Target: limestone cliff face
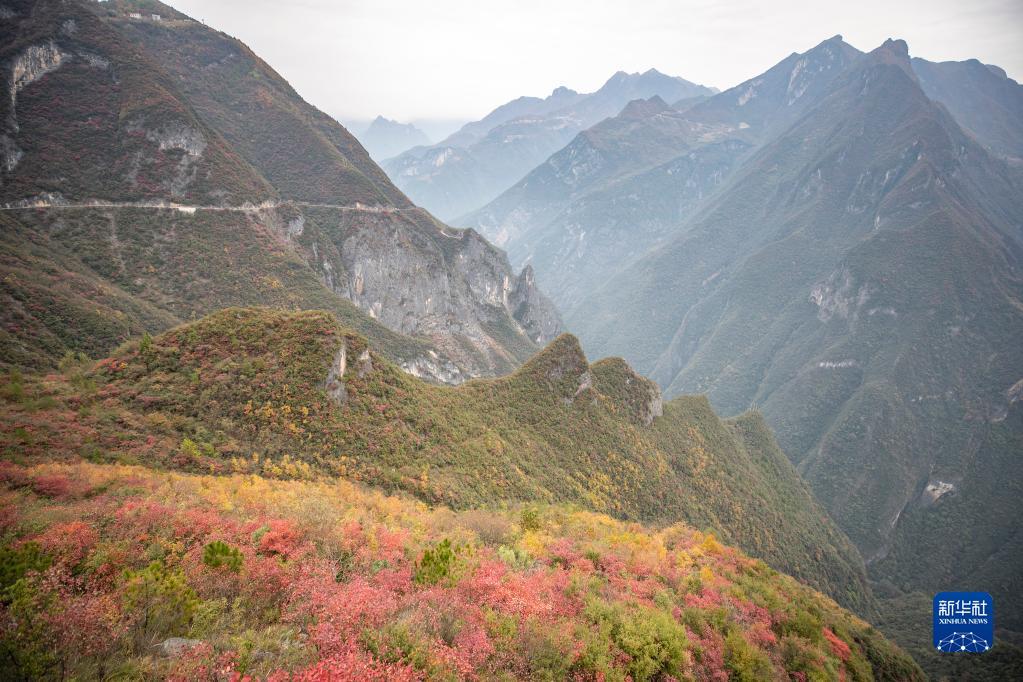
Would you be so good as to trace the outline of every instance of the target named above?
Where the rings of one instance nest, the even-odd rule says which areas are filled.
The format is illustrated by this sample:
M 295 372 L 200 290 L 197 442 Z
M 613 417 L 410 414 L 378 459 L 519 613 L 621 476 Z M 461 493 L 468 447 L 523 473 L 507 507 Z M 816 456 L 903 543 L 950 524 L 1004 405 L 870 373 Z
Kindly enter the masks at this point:
M 535 274 L 531 265 L 526 265 L 521 272 L 511 293 L 510 306 L 513 316 L 524 329 L 532 340 L 541 345 L 553 338 L 564 328 L 557 311 L 552 304 L 538 288 L 535 281 Z
M 472 230 L 456 230 L 438 223 L 424 211 L 358 211 L 324 207 L 290 206 L 271 210 L 265 221 L 317 271 L 326 286 L 348 299 L 388 328 L 403 334 L 428 338 L 441 354 L 434 358 L 418 358 L 405 368 L 414 374 L 453 383 L 469 378 L 507 372 L 563 331 L 561 320 L 553 305 L 538 289 L 530 268 L 515 276 L 505 255 Z

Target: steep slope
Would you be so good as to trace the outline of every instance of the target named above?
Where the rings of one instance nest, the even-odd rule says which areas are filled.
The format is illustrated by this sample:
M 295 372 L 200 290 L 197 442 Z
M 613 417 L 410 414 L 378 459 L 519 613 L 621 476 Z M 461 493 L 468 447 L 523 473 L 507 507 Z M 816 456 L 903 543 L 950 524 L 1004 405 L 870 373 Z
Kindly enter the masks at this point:
M 183 475 L 118 465 L 36 463 L 28 466 L 0 464 L 0 507 L 4 512 L 2 589 L 14 598 L 0 603 L 5 626 L 0 633 L 0 674 L 4 679 L 101 678 L 209 679 L 224 678 L 371 681 L 489 679 L 781 679 L 924 680 L 923 674 L 907 655 L 829 599 L 681 523 L 657 530 L 565 507 L 458 513 L 372 492 L 342 480 L 272 481 L 254 476 Z
M 0 200 L 8 202 L 43 193 L 61 196 L 113 200 L 168 199 L 201 203 L 257 201 L 275 197 L 275 190 L 178 96 L 177 85 L 169 74 L 156 67 L 146 54 L 103 24 L 88 8 L 78 3 L 36 2 L 24 1 L 7 3 L 9 12 L 0 17 L 6 37 L 0 48 L 0 60 L 5 66 L 4 97 L 0 99 L 0 152 Z
M 303 100 L 281 76 L 238 40 L 181 15 L 179 19 L 155 21 L 130 17 L 133 11 L 140 10 L 146 18 L 153 9 L 166 15 L 174 10 L 154 0 L 117 0 L 96 6 L 96 11 L 124 38 L 140 46 L 161 69 L 168 71 L 183 99 L 286 198 L 317 203 L 386 205 L 404 208 L 412 205 L 390 182 L 353 136 L 334 120 Z
M 569 313 L 610 276 L 623 270 L 675 232 L 760 144 L 796 119 L 821 98 L 832 81 L 859 53 L 836 36 L 802 54 L 793 54 L 767 72 L 718 95 L 670 107 L 658 98 L 630 104 L 616 117 L 604 121 L 587 130 L 487 206 L 457 222 L 471 226 L 508 251 L 512 264 L 531 264 L 561 310 Z
M 373 159 L 379 162 L 397 155 L 413 147 L 431 144 L 425 133 L 412 124 L 404 124 L 379 116 L 374 119 L 366 130 L 358 135 L 359 140 Z
M 452 220 L 485 204 L 511 186 L 555 151 L 561 148 L 579 132 L 607 117 L 616 115 L 630 100 L 655 96 L 671 101 L 712 91 L 679 78 L 669 77 L 652 69 L 642 74 L 617 73 L 596 92 L 582 95 L 561 87 L 546 99 L 526 98 L 514 101 L 497 109 L 480 122 L 468 125 L 447 140 L 431 147 L 412 150 L 384 164 L 384 168 L 397 185 L 415 201 L 443 219 Z
M 12 67 L 11 101 L 5 104 L 7 160 L 0 185 L 8 228 L 3 234 L 5 362 L 51 365 L 67 350 L 103 353 L 140 328 L 155 330 L 232 303 L 330 308 L 379 342 L 395 361 L 418 373 L 450 381 L 509 371 L 561 330 L 558 315 L 525 271 L 516 277 L 503 254 L 474 233 L 449 229 L 410 203 L 341 126 L 299 98 L 284 80 L 239 42 L 154 2 L 67 3 L 43 1 L 15 3 L 3 20 L 17 38 L 0 54 Z M 90 283 L 84 291 L 62 287 L 44 293 L 41 273 L 72 273 Z M 349 300 L 371 318 L 358 321 Z M 45 340 L 42 348 L 26 342 L 23 335 Z M 416 337 L 402 341 L 386 330 Z
M 859 554 L 813 499 L 757 414 L 722 423 L 703 397 L 680 398 L 663 405 L 657 387 L 614 358 L 589 365 L 574 338 L 562 336 L 509 377 L 468 382 L 458 388 L 429 385 L 401 372 L 325 312 L 283 313 L 265 309 L 229 309 L 123 350 L 73 380 L 54 377 L 18 385 L 19 401 L 6 407 L 2 421 L 3 447 L 26 456 L 74 457 L 91 454 L 120 461 L 220 471 L 239 469 L 268 472 L 294 465 L 313 471 L 333 473 L 462 508 L 502 501 L 567 502 L 622 517 L 667 523 L 683 520 L 714 533 L 866 613 L 872 605 Z M 198 442 L 197 449 L 180 449 L 183 436 Z M 77 415 L 71 423 L 56 417 L 70 410 Z M 72 405 L 95 405 L 79 411 Z
M 1023 560 L 1014 537 L 1021 479 L 1012 454 L 1018 452 L 1017 383 L 1023 375 L 1023 274 L 1020 269 L 1022 206 L 1017 176 L 960 129 L 945 110 L 927 98 L 914 77 L 904 42 L 890 41 L 846 70 L 819 104 L 753 156 L 722 193 L 681 229 L 678 237 L 611 281 L 569 318 L 594 353 L 620 353 L 674 393 L 705 392 L 724 413 L 737 413 L 756 402 L 819 498 L 873 564 L 877 578 L 897 577 L 900 587 L 934 591 L 954 578 L 973 584 L 974 579 L 959 571 L 982 565 L 1010 623 L 1021 613 L 1015 569 Z M 952 520 L 987 539 L 982 543 L 942 543 Z M 999 504 L 981 521 L 978 505 Z
M 1017 164 L 1023 163 L 1023 87 L 1009 77 L 997 66 L 983 64 L 976 60 L 937 63 L 914 57 L 911 63 L 921 87 L 929 98 L 944 105 L 964 129 L 972 134 L 993 154 L 1005 157 Z

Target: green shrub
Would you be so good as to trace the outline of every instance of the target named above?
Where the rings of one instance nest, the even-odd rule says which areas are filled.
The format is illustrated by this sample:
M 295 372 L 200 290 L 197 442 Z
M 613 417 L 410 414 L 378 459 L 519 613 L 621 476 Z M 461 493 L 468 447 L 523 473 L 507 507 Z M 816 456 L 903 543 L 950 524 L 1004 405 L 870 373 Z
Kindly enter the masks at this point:
M 615 645 L 631 657 L 627 669 L 633 679 L 637 681 L 662 678 L 667 676 L 682 677 L 689 663 L 688 644 L 685 628 L 669 614 L 658 609 L 642 608 L 630 611 L 619 605 L 612 606 L 601 601 L 593 601 L 587 606 L 586 615 L 602 632 L 606 632 Z
M 243 563 L 243 557 L 238 548 L 233 547 L 222 541 L 215 541 L 205 545 L 203 553 L 203 563 L 207 566 L 213 568 L 218 568 L 225 567 L 229 570 L 236 573 L 240 571 Z
M 151 336 L 148 332 L 145 332 L 142 337 L 139 347 L 139 354 L 148 369 L 152 368 L 153 361 L 155 360 L 155 350 L 153 344 L 153 340 Z
M 743 682 L 756 682 L 775 678 L 775 673 L 771 661 L 762 651 L 752 646 L 743 635 L 741 631 L 733 629 L 725 638 L 725 663 L 730 673 L 728 679 Z
M 436 584 L 449 577 L 457 557 L 458 548 L 453 548 L 450 540 L 445 538 L 433 548 L 425 550 L 421 559 L 416 563 L 413 578 L 415 583 L 421 585 L 431 585 Z
M 814 643 L 820 643 L 823 637 L 822 632 L 823 624 L 820 618 L 807 610 L 800 609 L 794 613 L 791 613 L 789 618 L 778 624 L 777 629 L 781 635 L 793 634 L 806 639 Z
M 8 374 L 2 387 L 0 387 L 0 393 L 6 401 L 17 403 L 22 403 L 25 399 L 24 384 L 23 376 L 20 371 L 15 369 Z
M 167 635 L 180 635 L 185 632 L 199 603 L 196 593 L 188 584 L 182 571 L 167 569 L 161 561 L 154 561 L 142 570 L 126 572 L 125 606 L 127 611 L 136 617 L 136 630 L 140 640 Z
M 9 601 L 6 596 L 7 590 L 30 571 L 43 572 L 50 566 L 51 558 L 44 554 L 38 544 L 34 542 L 28 542 L 16 548 L 4 547 L 0 549 L 0 593 L 4 602 Z
M 522 510 L 520 517 L 520 524 L 523 531 L 538 531 L 541 527 L 541 520 L 539 512 L 536 508 L 528 507 Z
M 57 663 L 51 633 L 47 625 L 47 619 L 40 616 L 49 612 L 53 605 L 52 593 L 39 588 L 39 581 L 28 576 L 17 580 L 5 590 L 4 628 L 0 628 L 0 679 L 51 679 L 53 670 Z

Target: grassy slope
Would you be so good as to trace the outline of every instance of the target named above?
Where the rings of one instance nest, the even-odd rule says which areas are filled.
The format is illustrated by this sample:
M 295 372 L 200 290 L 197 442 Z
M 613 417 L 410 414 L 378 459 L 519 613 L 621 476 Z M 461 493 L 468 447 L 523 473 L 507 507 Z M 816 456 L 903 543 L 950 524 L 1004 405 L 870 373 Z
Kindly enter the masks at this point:
M 366 341 L 338 327 L 335 317 L 323 312 L 283 313 L 265 309 L 230 309 L 161 335 L 146 354 L 135 343 L 74 380 L 58 375 L 27 383 L 28 397 L 6 409 L 3 440 L 8 453 L 49 453 L 198 469 L 276 471 L 286 457 L 318 471 L 333 472 L 459 507 L 489 505 L 498 500 L 569 502 L 617 516 L 660 522 L 684 520 L 709 530 L 866 612 L 872 608 L 859 557 L 846 538 L 837 531 L 783 458 L 757 415 L 722 423 L 702 398 L 681 398 L 666 405 L 665 416 L 644 427 L 646 402 L 652 387 L 620 361 L 606 360 L 589 367 L 575 339 L 564 335 L 512 376 L 452 388 L 428 385 L 403 373 L 374 352 L 369 371 L 356 361 Z M 347 401 L 340 409 L 324 397 L 328 368 L 343 340 L 347 348 Z M 180 451 L 184 436 L 200 443 L 199 455 Z M 594 387 L 579 389 L 586 371 Z
M 340 480 L 274 482 L 254 475 L 204 476 L 117 465 L 43 463 L 26 467 L 0 462 L 0 551 L 8 561 L 2 573 L 4 629 L 0 633 L 0 673 L 6 678 L 218 679 L 231 674 L 302 680 L 524 679 L 689 680 L 730 679 L 923 680 L 923 675 L 907 655 L 827 598 L 683 524 L 657 530 L 559 506 L 495 512 L 456 512 L 374 492 Z M 154 645 L 174 635 L 201 641 L 184 656 L 159 657 Z M 221 566 L 212 560 L 214 544 L 235 563 Z

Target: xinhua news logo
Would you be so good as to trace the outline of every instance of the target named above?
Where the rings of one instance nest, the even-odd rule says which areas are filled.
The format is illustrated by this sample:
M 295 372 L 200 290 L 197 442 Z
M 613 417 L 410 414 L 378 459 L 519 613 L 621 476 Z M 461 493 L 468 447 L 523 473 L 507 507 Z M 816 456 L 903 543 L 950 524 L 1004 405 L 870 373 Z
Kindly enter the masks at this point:
M 935 596 L 933 602 L 933 646 L 939 651 L 945 653 L 984 653 L 994 645 L 994 604 L 991 595 L 985 592 L 942 592 Z

